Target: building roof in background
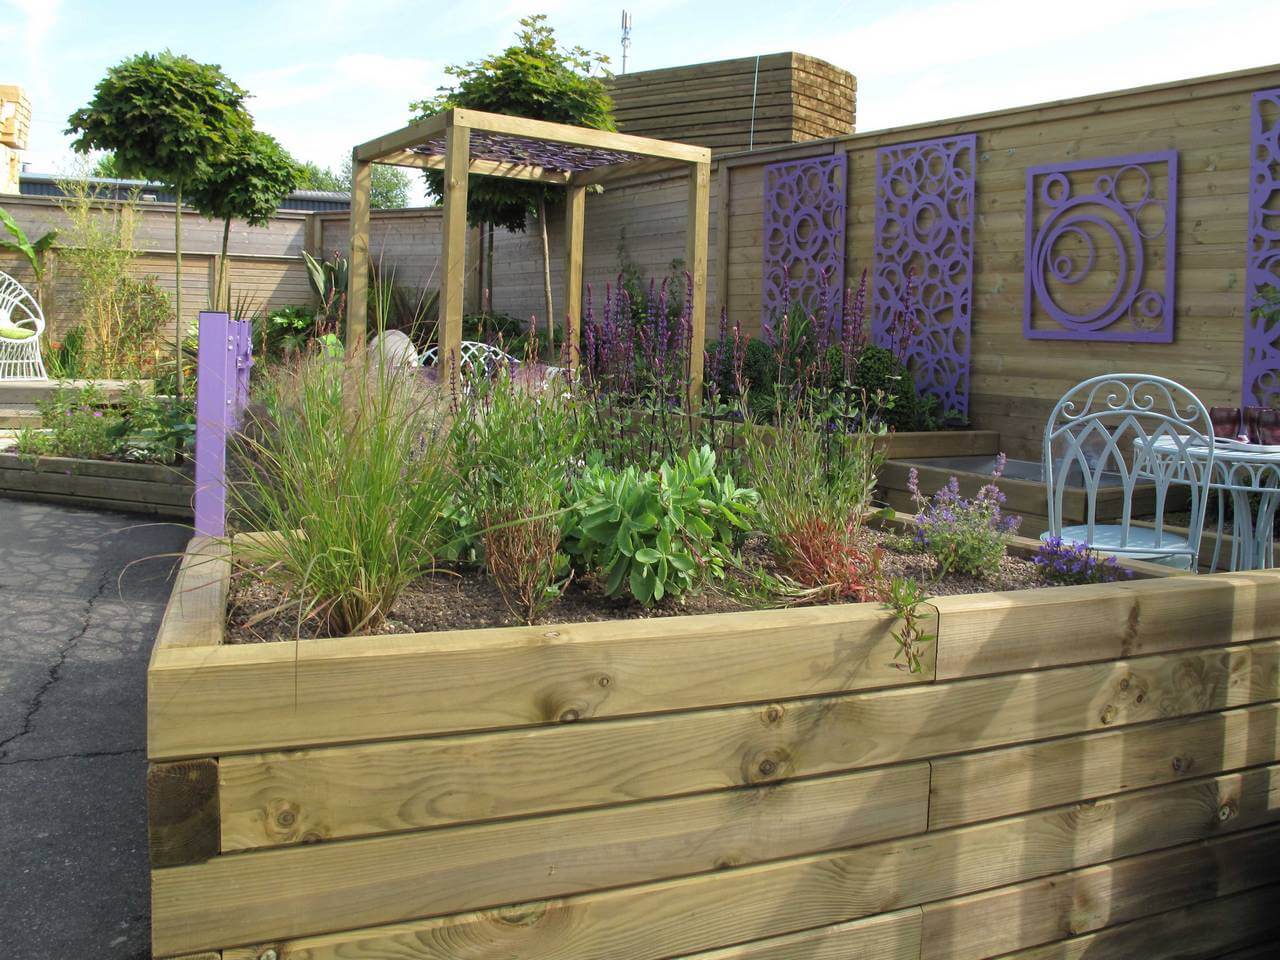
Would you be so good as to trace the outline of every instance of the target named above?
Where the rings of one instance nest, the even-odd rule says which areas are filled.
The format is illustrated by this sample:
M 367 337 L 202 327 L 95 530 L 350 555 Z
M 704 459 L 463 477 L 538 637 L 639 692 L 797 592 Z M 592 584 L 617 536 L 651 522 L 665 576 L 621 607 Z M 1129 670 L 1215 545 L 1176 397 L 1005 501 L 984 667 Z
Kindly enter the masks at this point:
M 107 198 L 122 199 L 136 192 L 143 202 L 174 202 L 174 193 L 164 185 L 141 180 L 100 177 L 88 177 L 88 181 L 98 187 Z M 297 190 L 289 194 L 279 209 L 290 211 L 317 212 L 347 210 L 350 205 L 350 195 L 340 192 Z M 59 182 L 66 178 L 58 175 L 23 171 L 19 177 L 19 194 L 29 196 L 63 196 Z

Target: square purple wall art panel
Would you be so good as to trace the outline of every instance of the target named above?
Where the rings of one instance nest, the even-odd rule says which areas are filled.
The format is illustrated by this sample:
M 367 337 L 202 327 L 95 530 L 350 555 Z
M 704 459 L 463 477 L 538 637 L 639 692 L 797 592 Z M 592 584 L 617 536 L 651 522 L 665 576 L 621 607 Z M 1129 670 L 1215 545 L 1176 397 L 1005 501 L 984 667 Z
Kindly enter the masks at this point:
M 1026 215 L 1024 331 L 1025 338 L 1168 343 L 1173 341 L 1176 248 L 1177 152 L 1161 152 L 1032 167 L 1026 172 Z
M 877 152 L 876 227 L 873 291 L 872 333 L 876 343 L 900 351 L 921 392 L 937 396 L 942 410 L 968 413 L 970 340 L 973 278 L 973 242 L 976 136 L 972 134 L 880 148 Z M 909 299 L 914 310 L 910 317 L 903 310 Z
M 764 169 L 764 186 L 761 329 L 768 337 L 775 319 L 792 304 L 799 303 L 808 313 L 817 315 L 825 303 L 829 308 L 833 324 L 838 327 L 844 279 L 847 178 L 847 154 L 843 150 L 833 155 L 767 164 Z
M 1255 93 L 1252 100 L 1251 129 L 1251 158 L 1246 285 L 1246 317 L 1242 396 L 1242 405 L 1280 406 L 1280 88 Z

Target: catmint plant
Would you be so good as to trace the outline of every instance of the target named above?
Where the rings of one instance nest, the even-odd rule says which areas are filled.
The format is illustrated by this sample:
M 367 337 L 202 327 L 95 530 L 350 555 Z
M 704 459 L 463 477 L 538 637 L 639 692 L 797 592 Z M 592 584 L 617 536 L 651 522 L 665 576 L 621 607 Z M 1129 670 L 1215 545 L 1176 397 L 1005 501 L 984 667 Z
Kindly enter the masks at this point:
M 1047 582 L 1059 585 L 1075 585 L 1109 583 L 1132 578 L 1132 571 L 1120 565 L 1115 556 L 1102 554 L 1083 543 L 1074 541 L 1064 541 L 1060 536 L 1050 536 L 1042 544 L 1033 560 Z
M 957 477 L 951 476 L 946 484 L 930 498 L 920 490 L 918 472 L 914 467 L 909 471 L 908 488 L 917 507 L 917 525 L 914 536 L 915 545 L 937 559 L 941 573 L 954 572 L 987 577 L 995 575 L 1005 554 L 1008 540 L 1017 530 L 1021 522 L 1021 517 L 1004 515 L 1001 511 L 1006 498 L 995 482 L 1002 476 L 1006 461 L 1005 454 L 997 457 L 991 480 L 982 486 L 973 498 L 962 497 Z

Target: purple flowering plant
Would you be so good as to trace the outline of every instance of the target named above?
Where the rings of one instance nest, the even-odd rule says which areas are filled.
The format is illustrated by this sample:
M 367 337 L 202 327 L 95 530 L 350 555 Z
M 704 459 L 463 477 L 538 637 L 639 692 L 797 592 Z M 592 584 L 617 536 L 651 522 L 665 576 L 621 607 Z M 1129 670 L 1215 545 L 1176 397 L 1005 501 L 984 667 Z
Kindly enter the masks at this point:
M 1001 453 L 997 458 L 991 479 L 971 499 L 962 496 L 957 478 L 953 475 L 944 486 L 930 497 L 921 491 L 917 469 L 911 468 L 907 486 L 917 506 L 917 524 L 913 539 L 920 549 L 936 558 L 941 572 L 955 572 L 979 576 L 993 576 L 998 570 L 1009 539 L 1020 527 L 1021 517 L 1002 513 L 1005 496 L 996 483 L 1003 473 L 1007 458 Z
M 1078 541 L 1065 541 L 1059 536 L 1050 536 L 1043 542 L 1033 560 L 1046 581 L 1058 585 L 1075 585 L 1109 583 L 1132 578 L 1132 571 L 1120 565 L 1115 556 L 1101 554 Z

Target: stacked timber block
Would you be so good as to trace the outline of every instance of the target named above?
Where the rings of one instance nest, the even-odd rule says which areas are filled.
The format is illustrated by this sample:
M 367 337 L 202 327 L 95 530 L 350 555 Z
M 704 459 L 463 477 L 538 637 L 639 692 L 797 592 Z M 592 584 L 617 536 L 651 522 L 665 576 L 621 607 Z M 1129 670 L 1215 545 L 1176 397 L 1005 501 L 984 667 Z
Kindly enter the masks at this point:
M 853 75 L 822 60 L 792 52 L 622 74 L 608 79 L 619 129 L 626 133 L 707 146 L 720 153 L 850 134 L 855 129 L 856 81 Z
M 892 617 L 874 604 L 618 622 L 220 646 L 230 564 L 224 546 L 196 537 L 183 563 L 149 669 L 149 782 L 155 955 L 239 960 L 373 958 L 571 960 L 759 960 L 1067 958 L 1264 956 L 1280 929 L 1280 574 L 1263 572 L 942 598 L 921 672 L 896 669 Z
M 10 84 L 0 84 L 0 194 L 19 194 L 19 183 L 20 165 L 19 152 L 26 149 L 32 116 L 30 102 L 23 88 Z

